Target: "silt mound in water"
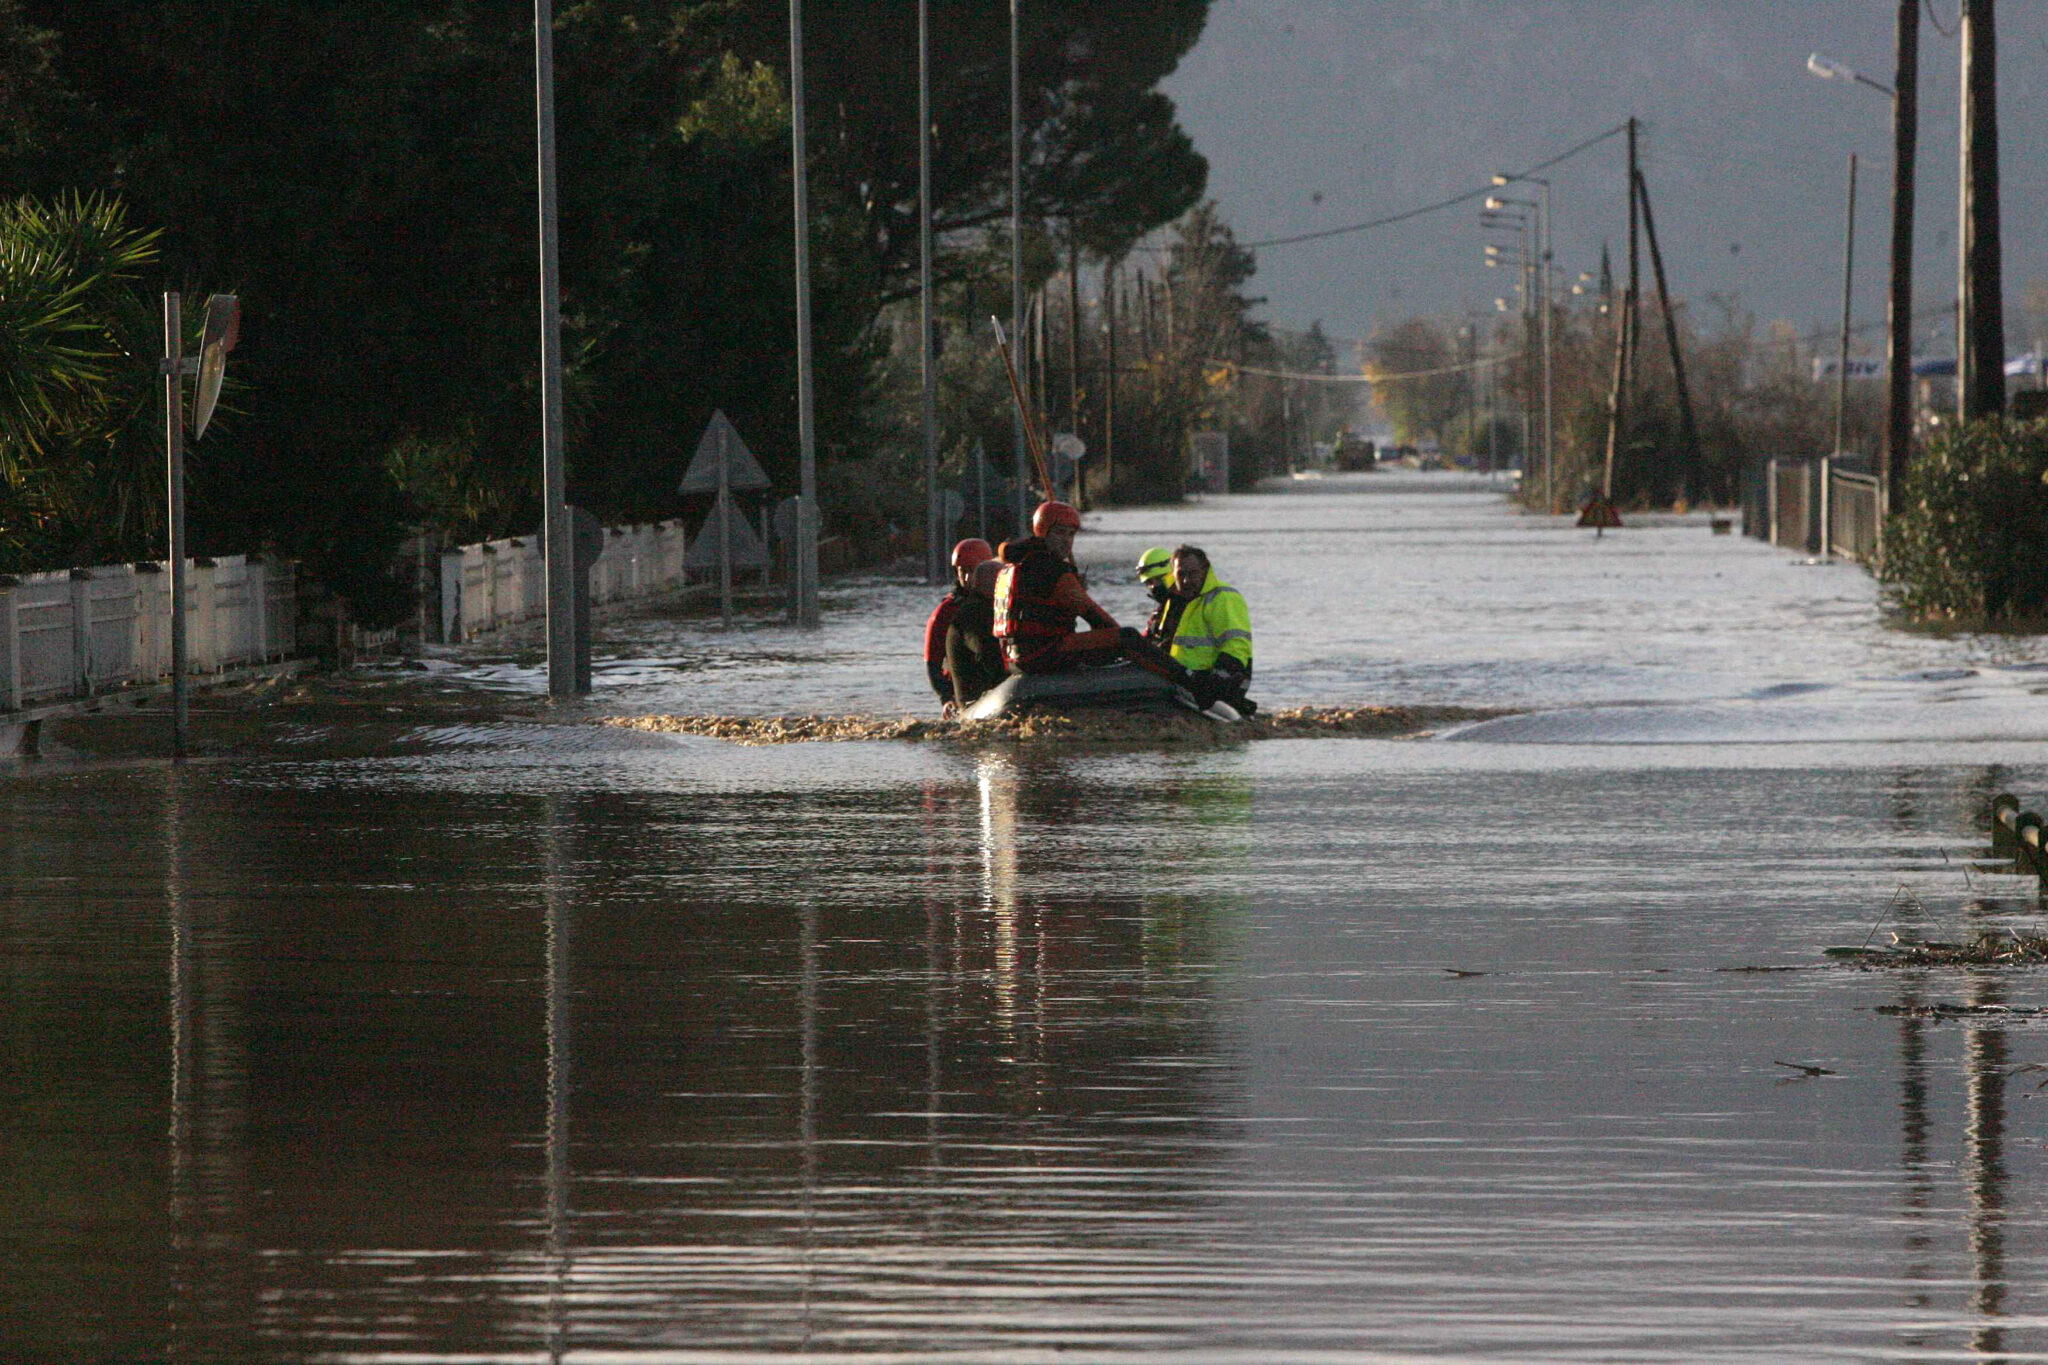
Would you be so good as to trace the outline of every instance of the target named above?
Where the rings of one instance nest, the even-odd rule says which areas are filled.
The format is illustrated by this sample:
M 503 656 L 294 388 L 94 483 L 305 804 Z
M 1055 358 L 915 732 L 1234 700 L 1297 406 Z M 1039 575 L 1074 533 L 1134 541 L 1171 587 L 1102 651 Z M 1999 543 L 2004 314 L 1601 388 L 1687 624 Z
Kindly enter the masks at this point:
M 1245 723 L 1227 724 L 1188 713 L 1136 714 L 1101 711 L 1070 714 L 1040 711 L 967 724 L 910 718 L 892 719 L 858 716 L 804 716 L 758 717 L 661 715 L 609 718 L 606 724 L 645 731 L 701 735 L 749 745 L 826 741 L 1056 742 L 1066 746 L 1199 749 L 1222 748 L 1253 740 L 1337 737 L 1403 737 L 1423 735 L 1440 726 L 1496 716 L 1498 711 L 1448 707 L 1379 706 L 1375 707 L 1307 707 L 1261 713 Z

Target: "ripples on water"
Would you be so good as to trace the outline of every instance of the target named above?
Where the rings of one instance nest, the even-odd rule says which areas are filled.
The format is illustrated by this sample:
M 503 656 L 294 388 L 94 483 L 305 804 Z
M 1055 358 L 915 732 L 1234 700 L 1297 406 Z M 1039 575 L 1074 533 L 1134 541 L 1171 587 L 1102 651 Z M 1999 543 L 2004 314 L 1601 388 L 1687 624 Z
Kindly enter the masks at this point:
M 2034 921 L 2031 883 L 1961 871 L 1990 792 L 2048 792 L 2048 745 L 1935 736 L 1905 744 L 1775 742 L 1753 726 L 1701 747 L 1654 726 L 1632 743 L 1276 743 L 1205 756 L 966 755 L 879 744 L 750 749 L 601 730 L 502 726 L 395 731 L 385 755 L 25 768 L 0 783 L 0 1191 L 0 1359 L 13 1360 L 776 1360 L 1142 1361 L 2044 1359 L 2040 1079 L 2048 1029 L 1968 1026 L 1874 1012 L 1915 1001 L 2047 1004 L 2035 973 L 1868 973 L 1821 966 L 1820 946 L 1861 940 L 1881 914 L 1937 937 Z M 1824 705 L 1759 680 L 1756 706 Z

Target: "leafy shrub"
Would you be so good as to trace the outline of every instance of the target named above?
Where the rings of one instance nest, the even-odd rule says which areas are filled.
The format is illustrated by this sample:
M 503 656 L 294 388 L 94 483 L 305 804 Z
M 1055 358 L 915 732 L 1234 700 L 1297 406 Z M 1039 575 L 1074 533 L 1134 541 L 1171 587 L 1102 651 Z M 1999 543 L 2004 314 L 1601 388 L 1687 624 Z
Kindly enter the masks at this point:
M 2048 421 L 2016 422 L 1995 417 L 1945 431 L 1915 456 L 1908 469 L 1903 504 L 1887 521 L 1880 576 L 1897 608 L 1916 619 L 1988 624 L 2048 620 Z

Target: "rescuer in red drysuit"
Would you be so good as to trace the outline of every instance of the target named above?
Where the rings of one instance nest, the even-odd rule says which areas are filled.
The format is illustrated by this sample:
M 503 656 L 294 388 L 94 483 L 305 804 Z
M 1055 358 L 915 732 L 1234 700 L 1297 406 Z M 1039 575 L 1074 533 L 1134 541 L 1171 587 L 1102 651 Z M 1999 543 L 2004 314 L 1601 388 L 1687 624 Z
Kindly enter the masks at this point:
M 994 632 L 1011 671 L 1024 674 L 1047 673 L 1108 664 L 1124 659 L 1174 682 L 1184 682 L 1187 673 L 1160 648 L 1145 641 L 1137 630 L 1121 626 L 1089 596 L 1072 561 L 1073 540 L 1080 527 L 1080 513 L 1068 503 L 1047 501 L 1035 510 L 1030 537 L 1005 543 L 994 592 Z M 1076 618 L 1086 621 L 1091 629 L 1075 629 Z
M 950 556 L 956 587 L 933 611 L 925 630 L 925 660 L 930 684 L 947 711 L 966 708 L 1006 676 L 1005 660 L 993 635 L 993 550 L 984 539 L 970 538 L 957 543 Z

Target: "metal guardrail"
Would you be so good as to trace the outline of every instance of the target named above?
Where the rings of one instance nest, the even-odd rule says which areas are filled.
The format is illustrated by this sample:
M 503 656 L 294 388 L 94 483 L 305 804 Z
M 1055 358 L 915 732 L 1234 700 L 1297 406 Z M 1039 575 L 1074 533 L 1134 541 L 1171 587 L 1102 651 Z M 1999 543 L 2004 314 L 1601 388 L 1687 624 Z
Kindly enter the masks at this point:
M 19 711 L 32 704 L 92 696 L 164 679 L 171 670 L 170 583 L 162 564 L 145 562 L 0 578 L 0 711 Z M 297 601 L 293 567 L 286 562 L 232 556 L 187 561 L 189 668 L 198 676 L 288 657 L 296 646 Z

